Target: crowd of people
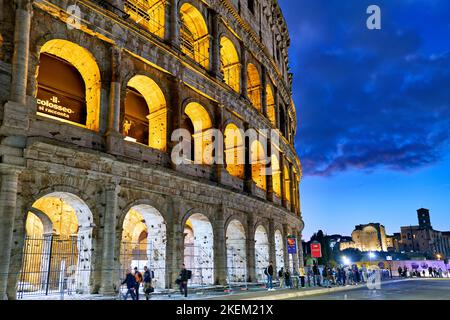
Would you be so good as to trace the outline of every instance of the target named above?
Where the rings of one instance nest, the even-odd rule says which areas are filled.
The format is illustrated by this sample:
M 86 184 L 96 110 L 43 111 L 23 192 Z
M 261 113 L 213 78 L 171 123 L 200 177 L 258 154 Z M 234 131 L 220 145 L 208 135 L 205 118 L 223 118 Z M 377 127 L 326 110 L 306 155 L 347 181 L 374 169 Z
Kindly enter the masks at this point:
M 439 278 L 450 277 L 450 273 L 448 270 L 444 270 L 441 268 L 432 267 L 428 267 L 428 269 L 424 269 L 421 271 L 417 269 L 410 271 L 409 270 L 407 266 L 402 267 L 400 266 L 399 265 L 398 272 L 399 277 L 407 278 L 410 277 L 415 277 L 419 278 L 423 277 L 423 278 L 427 277 L 432 278 Z
M 154 277 L 154 275 L 145 265 L 143 274 L 139 271 L 137 267 L 134 268 L 134 272 L 132 274 L 131 269 L 127 269 L 125 278 L 121 284 L 126 286 L 127 290 L 123 300 L 127 300 L 130 295 L 132 300 L 139 300 L 140 292 L 140 287 L 143 286 L 144 293 L 147 301 L 150 299 L 150 294 L 154 292 L 154 288 L 152 286 L 152 280 Z
M 130 268 L 126 270 L 126 276 L 120 285 L 126 285 L 126 293 L 123 295 L 120 291 L 120 297 L 127 301 L 129 295 L 132 300 L 139 300 L 141 286 L 147 301 L 149 300 L 152 293 L 154 293 L 154 287 L 152 286 L 152 282 L 154 278 L 154 272 L 149 270 L 149 268 L 145 265 L 143 275 L 136 266 L 133 273 Z M 178 285 L 181 295 L 187 298 L 188 294 L 188 283 L 192 276 L 192 271 L 186 269 L 186 266 L 183 264 L 178 276 L 175 282 L 177 286 Z
M 378 272 L 380 281 L 390 278 L 391 274 L 389 270 L 372 269 L 364 267 L 357 267 L 356 265 L 331 267 L 332 266 L 319 267 L 316 263 L 311 267 L 302 267 L 292 273 L 283 267 L 278 272 L 279 288 L 293 288 L 318 287 L 323 287 L 330 288 L 333 286 L 340 286 L 355 285 L 367 283 L 371 276 Z M 274 291 L 273 284 L 273 264 L 271 262 L 264 272 L 267 278 L 266 288 L 270 291 Z

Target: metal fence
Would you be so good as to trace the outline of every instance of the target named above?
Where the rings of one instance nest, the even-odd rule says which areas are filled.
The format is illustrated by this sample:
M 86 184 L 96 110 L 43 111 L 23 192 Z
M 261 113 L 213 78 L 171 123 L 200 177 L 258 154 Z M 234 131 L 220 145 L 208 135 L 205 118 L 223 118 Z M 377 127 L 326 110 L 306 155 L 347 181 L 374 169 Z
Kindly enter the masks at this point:
M 153 4 L 149 4 L 149 2 L 145 0 L 126 0 L 124 3 L 125 10 L 135 22 L 141 25 L 157 36 L 162 38 L 164 35 L 165 2 L 167 1 L 162 0 L 153 2 Z
M 23 261 L 22 268 L 19 273 L 17 289 L 17 297 L 21 299 L 27 296 L 38 295 L 46 295 L 83 293 L 88 286 L 90 271 L 90 259 L 84 255 L 89 254 L 89 250 L 85 250 L 83 241 L 76 236 L 65 237 L 57 235 L 49 235 L 41 238 L 26 237 L 24 245 L 22 261 Z

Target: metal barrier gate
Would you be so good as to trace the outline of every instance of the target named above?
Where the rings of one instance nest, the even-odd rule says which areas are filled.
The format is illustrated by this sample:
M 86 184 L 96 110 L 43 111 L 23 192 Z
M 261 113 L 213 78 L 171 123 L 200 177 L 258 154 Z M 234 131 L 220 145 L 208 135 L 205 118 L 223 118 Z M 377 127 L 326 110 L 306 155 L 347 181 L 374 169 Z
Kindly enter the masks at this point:
M 17 289 L 17 295 L 18 299 L 22 299 L 27 296 L 41 296 L 60 294 L 87 293 L 89 284 L 90 271 L 90 253 L 84 245 L 83 241 L 76 236 L 63 237 L 58 235 L 50 235 L 40 238 L 33 238 L 26 236 L 22 256 L 22 268 L 19 273 Z

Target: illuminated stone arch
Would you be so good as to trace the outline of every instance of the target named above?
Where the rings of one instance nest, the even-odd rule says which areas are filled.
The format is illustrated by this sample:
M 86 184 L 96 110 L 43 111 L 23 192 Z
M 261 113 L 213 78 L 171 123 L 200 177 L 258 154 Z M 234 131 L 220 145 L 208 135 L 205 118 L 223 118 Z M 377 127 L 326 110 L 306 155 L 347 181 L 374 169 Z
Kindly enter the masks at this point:
M 180 8 L 180 18 L 181 22 L 180 29 L 181 46 L 182 52 L 205 68 L 209 69 L 210 59 L 210 38 L 208 28 L 205 19 L 199 10 L 190 3 L 184 3 Z
M 121 276 L 124 276 L 126 269 L 137 267 L 142 272 L 145 265 L 153 272 L 155 277 L 153 285 L 157 288 L 163 289 L 166 285 L 166 262 L 167 228 L 165 220 L 163 216 L 155 207 L 146 204 L 134 205 L 129 209 L 123 221 L 122 228 L 122 236 L 120 248 Z
M 124 11 L 130 15 L 130 18 L 154 34 L 161 38 L 164 38 L 165 28 L 165 11 L 166 1 L 162 0 L 128 0 L 124 2 Z
M 284 198 L 286 201 L 290 203 L 291 201 L 291 181 L 289 169 L 287 165 L 285 165 L 283 171 L 284 190 Z
M 47 41 L 41 48 L 40 54 L 48 54 L 59 58 L 67 62 L 77 69 L 84 81 L 85 88 L 86 92 L 85 97 L 86 101 L 86 123 L 82 125 L 91 130 L 98 131 L 100 123 L 100 106 L 101 84 L 101 74 L 94 56 L 86 49 L 76 44 L 66 40 L 58 39 Z M 56 118 L 61 121 L 67 121 L 67 120 Z
M 22 269 L 19 276 L 19 291 L 26 289 L 27 291 L 42 290 L 48 287 L 50 291 L 60 292 L 59 283 L 60 274 L 64 269 L 64 277 L 68 279 L 67 289 L 83 293 L 90 293 L 91 260 L 92 244 L 93 215 L 86 203 L 74 194 L 63 192 L 53 192 L 41 197 L 35 201 L 26 216 L 25 226 L 26 236 L 22 265 Z
M 267 84 L 266 89 L 267 112 L 267 114 L 268 118 L 274 127 L 276 126 L 276 114 L 275 99 L 272 87 L 270 84 Z
M 237 51 L 235 46 L 231 40 L 224 36 L 221 38 L 220 45 L 221 71 L 224 77 L 225 83 L 231 87 L 235 92 L 240 92 L 240 86 L 241 68 L 240 59 Z
M 127 87 L 127 94 L 125 100 L 125 115 L 123 127 L 123 132 L 129 140 L 143 143 L 155 149 L 162 151 L 166 151 L 167 147 L 167 108 L 165 96 L 161 89 L 155 81 L 146 76 L 140 75 L 136 75 L 129 80 Z
M 231 123 L 226 126 L 225 131 L 224 137 L 225 147 L 225 151 L 226 169 L 230 175 L 239 178 L 244 178 L 245 154 L 244 142 L 244 138 L 243 130 L 240 130 L 235 124 Z
M 189 119 L 192 124 L 192 128 L 193 132 L 191 132 L 193 140 L 193 144 L 194 148 L 193 157 L 196 163 L 204 164 L 208 164 L 212 163 L 212 153 L 209 152 L 212 141 L 212 133 L 210 129 L 212 129 L 212 121 L 210 116 L 206 109 L 200 104 L 196 102 L 191 102 L 186 105 L 184 113 Z
M 266 190 L 266 154 L 265 149 L 262 144 L 259 140 L 252 141 L 250 155 L 251 159 L 252 175 L 252 179 L 256 186 L 261 189 Z
M 254 64 L 250 63 L 247 68 L 247 87 L 248 85 L 247 91 L 248 97 L 254 107 L 259 111 L 261 111 L 261 99 L 262 95 L 261 94 L 262 90 L 261 89 L 261 80 L 260 75 L 258 70 Z
M 280 165 L 279 158 L 276 154 L 272 154 L 271 159 L 272 177 L 272 181 L 273 191 L 276 196 L 280 198 L 281 198 L 281 169 Z
M 214 285 L 214 237 L 212 224 L 206 215 L 199 213 L 195 213 L 184 218 L 184 262 L 187 269 L 192 271 L 192 276 L 191 283 L 198 285 Z
M 247 274 L 247 264 L 246 241 L 246 230 L 243 223 L 239 220 L 232 217 L 226 225 L 226 241 L 227 257 L 228 279 L 228 283 L 246 282 L 248 277 Z
M 285 266 L 285 249 L 286 251 L 285 245 L 285 241 L 283 237 L 283 233 L 279 230 L 277 229 L 275 232 L 275 247 L 276 265 L 278 270 Z
M 255 230 L 255 258 L 256 274 L 258 281 L 263 282 L 265 281 L 264 269 L 269 265 L 269 245 L 268 234 L 266 228 L 260 223 Z

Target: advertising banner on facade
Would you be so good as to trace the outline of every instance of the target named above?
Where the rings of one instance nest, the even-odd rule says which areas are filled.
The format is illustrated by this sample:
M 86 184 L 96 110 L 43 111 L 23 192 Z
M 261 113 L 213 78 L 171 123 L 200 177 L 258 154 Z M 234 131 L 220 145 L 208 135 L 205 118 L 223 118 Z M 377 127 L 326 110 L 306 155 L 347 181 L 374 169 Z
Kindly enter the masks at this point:
M 294 237 L 288 237 L 287 240 L 287 246 L 288 254 L 296 254 L 297 252 L 297 239 Z
M 321 248 L 321 244 L 318 242 L 313 242 L 311 245 L 311 254 L 312 258 L 321 258 L 322 256 Z

